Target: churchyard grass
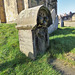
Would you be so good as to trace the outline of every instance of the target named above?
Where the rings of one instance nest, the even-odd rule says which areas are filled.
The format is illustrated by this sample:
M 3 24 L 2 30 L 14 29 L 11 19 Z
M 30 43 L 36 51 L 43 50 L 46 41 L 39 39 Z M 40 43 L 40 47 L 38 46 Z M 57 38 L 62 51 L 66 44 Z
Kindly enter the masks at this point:
M 48 51 L 45 55 L 41 55 L 36 58 L 38 59 L 34 61 L 28 58 L 22 53 L 20 52 L 19 47 L 18 34 L 18 30 L 15 28 L 16 24 L 0 24 L 0 75 L 50 75 L 48 74 L 52 75 L 56 75 L 54 74 L 58 75 L 59 74 L 56 70 L 55 71 L 49 63 L 48 65 L 47 59 L 48 55 Z
M 64 62 L 64 65 L 68 65 L 72 67 L 75 67 L 75 27 L 60 27 L 60 24 L 58 30 L 57 30 L 51 34 L 49 39 L 50 39 L 50 48 L 49 51 L 50 51 L 50 56 L 52 56 L 53 58 L 56 58 L 62 60 Z M 72 57 L 74 57 L 72 58 Z M 69 57 L 69 58 L 68 57 Z M 74 59 L 73 59 L 74 58 Z
M 22 53 L 20 52 L 19 47 L 18 32 L 19 31 L 15 28 L 16 24 L 0 24 L 0 75 L 60 75 L 59 72 L 57 72 L 54 68 L 53 70 L 53 66 L 48 63 L 48 59 L 50 58 L 57 59 L 64 61 L 64 63 L 66 63 L 72 66 L 75 66 L 75 61 L 67 59 L 66 56 L 67 53 L 71 53 L 75 54 L 75 28 L 71 27 L 62 27 L 64 28 L 59 27 L 58 30 L 57 30 L 51 34 L 50 35 L 50 46 L 46 53 L 42 55 L 38 55 L 36 60 L 34 61 L 27 57 Z

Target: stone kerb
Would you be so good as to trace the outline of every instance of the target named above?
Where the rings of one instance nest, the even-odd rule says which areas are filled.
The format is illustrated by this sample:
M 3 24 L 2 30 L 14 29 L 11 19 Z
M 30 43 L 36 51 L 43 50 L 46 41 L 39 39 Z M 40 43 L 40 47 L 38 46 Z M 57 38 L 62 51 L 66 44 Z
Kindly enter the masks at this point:
M 75 21 L 64 21 L 64 26 L 66 26 L 75 27 Z

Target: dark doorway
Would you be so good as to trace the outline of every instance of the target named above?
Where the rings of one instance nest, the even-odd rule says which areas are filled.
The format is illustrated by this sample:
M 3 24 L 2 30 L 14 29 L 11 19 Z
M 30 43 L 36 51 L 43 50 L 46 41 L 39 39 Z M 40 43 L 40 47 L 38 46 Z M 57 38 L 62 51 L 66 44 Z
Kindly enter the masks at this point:
M 4 5 L 4 0 L 0 0 L 0 15 L 1 23 L 6 23 L 6 17 Z
M 17 8 L 19 14 L 23 9 L 24 11 L 24 0 L 16 0 L 17 2 Z

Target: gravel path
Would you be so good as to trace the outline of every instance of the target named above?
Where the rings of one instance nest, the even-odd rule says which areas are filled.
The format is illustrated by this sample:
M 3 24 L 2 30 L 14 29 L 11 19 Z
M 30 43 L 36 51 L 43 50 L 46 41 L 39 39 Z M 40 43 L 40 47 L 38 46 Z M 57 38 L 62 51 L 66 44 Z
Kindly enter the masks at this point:
M 50 58 L 49 63 L 54 66 L 52 67 L 61 73 L 61 75 L 75 75 L 75 67 L 73 68 L 70 67 L 66 65 L 66 66 L 62 63 L 64 62 L 57 59 L 51 59 Z

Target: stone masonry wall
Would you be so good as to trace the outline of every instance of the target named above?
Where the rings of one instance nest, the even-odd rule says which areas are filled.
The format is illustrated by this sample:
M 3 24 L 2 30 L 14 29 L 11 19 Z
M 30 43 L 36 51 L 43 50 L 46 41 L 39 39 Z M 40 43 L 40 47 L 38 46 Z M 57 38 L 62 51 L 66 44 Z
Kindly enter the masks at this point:
M 28 8 L 28 0 L 0 0 L 0 14 L 1 22 L 5 22 L 10 23 L 15 22 L 16 19 L 19 13 L 23 10 Z

